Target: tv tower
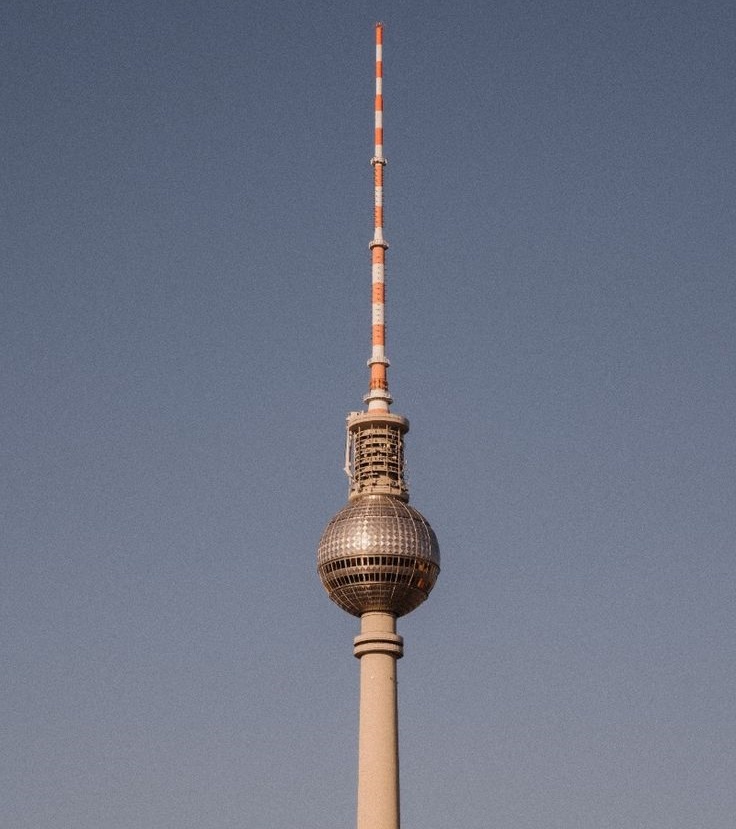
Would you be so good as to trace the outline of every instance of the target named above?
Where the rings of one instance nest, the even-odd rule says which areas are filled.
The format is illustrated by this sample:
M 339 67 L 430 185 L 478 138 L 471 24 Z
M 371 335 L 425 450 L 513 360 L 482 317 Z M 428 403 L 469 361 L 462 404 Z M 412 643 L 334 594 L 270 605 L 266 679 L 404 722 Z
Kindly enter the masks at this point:
M 354 654 L 360 661 L 359 765 L 358 776 L 357 829 L 400 829 L 396 663 L 403 654 L 403 638 L 396 633 L 396 618 L 411 612 L 429 596 L 439 572 L 440 556 L 436 535 L 424 517 L 408 503 L 409 495 L 404 476 L 404 437 L 410 428 L 407 418 L 391 412 L 385 346 L 385 255 L 388 245 L 383 236 L 383 177 L 386 160 L 383 155 L 382 24 L 376 26 L 375 150 L 371 160 L 374 176 L 374 234 L 370 244 L 372 264 L 372 344 L 369 391 L 364 399 L 368 410 L 348 414 L 345 469 L 349 479 L 349 503 L 332 518 L 319 541 L 317 559 L 320 578 L 331 599 L 350 614 L 361 618 L 360 634 L 354 639 Z

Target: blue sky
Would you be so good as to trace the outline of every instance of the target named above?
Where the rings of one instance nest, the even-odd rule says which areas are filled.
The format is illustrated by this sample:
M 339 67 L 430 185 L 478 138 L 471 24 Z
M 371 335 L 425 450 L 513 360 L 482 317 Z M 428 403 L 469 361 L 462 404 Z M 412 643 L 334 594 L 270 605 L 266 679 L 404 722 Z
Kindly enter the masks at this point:
M 329 602 L 315 574 L 315 550 L 324 525 L 347 499 L 342 464 L 344 414 L 361 406 L 369 357 L 373 22 L 384 19 L 388 331 L 394 410 L 411 418 L 407 450 L 412 501 L 430 520 L 441 542 L 443 570 L 431 600 L 400 623 L 407 654 L 399 665 L 403 829 L 732 829 L 736 808 L 734 619 L 736 255 L 736 8 L 727 2 L 460 2 L 439 7 L 428 3 L 43 2 L 9 0 L 2 8 L 2 364 L 0 532 L 3 745 L 0 749 L 0 825 L 13 829 L 345 828 L 354 822 L 358 665 L 350 653 L 357 623 Z

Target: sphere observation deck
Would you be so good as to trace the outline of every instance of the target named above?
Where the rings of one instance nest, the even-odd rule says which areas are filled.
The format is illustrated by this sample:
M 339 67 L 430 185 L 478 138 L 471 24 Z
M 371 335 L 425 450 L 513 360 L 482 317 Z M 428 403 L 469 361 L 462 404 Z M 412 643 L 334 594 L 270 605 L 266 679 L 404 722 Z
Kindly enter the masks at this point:
M 435 584 L 440 568 L 439 546 L 434 532 L 425 518 L 404 500 L 387 494 L 362 494 L 352 500 L 332 518 L 323 534 L 318 547 L 317 561 L 320 578 L 331 599 L 346 611 L 356 616 L 369 612 L 384 612 L 399 616 L 409 613 L 425 600 Z

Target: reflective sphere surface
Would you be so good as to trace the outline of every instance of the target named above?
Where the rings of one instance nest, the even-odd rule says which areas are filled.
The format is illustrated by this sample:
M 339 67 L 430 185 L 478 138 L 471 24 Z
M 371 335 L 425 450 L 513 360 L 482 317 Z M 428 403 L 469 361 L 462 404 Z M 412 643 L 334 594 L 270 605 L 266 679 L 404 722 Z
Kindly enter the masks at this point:
M 440 563 L 439 546 L 434 532 L 425 518 L 409 504 L 391 495 L 367 495 L 354 499 L 334 516 L 323 533 L 318 549 L 318 569 L 321 580 L 331 599 L 348 612 L 357 616 L 370 611 L 388 612 L 400 616 L 410 612 L 425 600 L 436 582 Z

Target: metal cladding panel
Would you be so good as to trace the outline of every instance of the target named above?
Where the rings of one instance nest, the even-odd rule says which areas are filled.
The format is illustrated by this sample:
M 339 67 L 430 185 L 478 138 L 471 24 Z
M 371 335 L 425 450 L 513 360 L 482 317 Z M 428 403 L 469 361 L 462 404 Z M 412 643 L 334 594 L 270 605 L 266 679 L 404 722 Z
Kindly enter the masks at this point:
M 353 500 L 330 521 L 321 539 L 318 550 L 318 568 L 321 580 L 331 599 L 348 612 L 357 616 L 370 611 L 388 612 L 398 616 L 408 613 L 424 601 L 435 584 L 440 564 L 439 546 L 433 530 L 422 514 L 401 499 L 387 495 L 364 495 Z

